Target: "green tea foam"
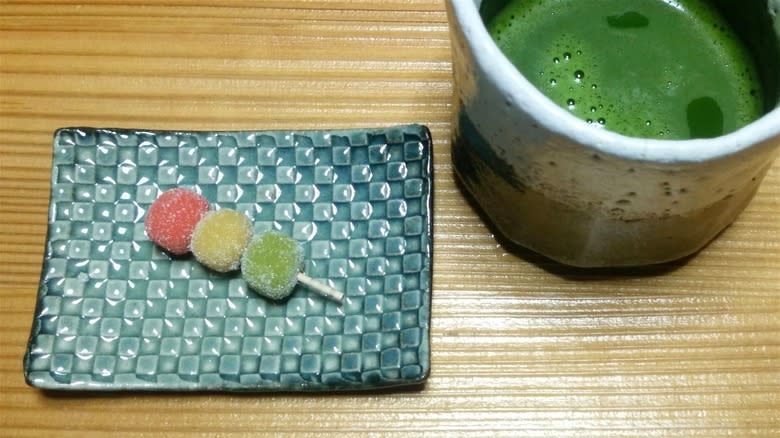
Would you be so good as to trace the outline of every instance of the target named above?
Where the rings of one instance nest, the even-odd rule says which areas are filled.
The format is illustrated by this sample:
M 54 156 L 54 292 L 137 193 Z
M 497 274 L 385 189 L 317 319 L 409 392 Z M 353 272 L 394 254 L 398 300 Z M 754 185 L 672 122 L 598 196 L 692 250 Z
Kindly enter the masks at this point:
M 489 32 L 499 47 L 526 78 L 554 102 L 592 125 L 633 137 L 668 139 L 710 138 L 734 131 L 763 115 L 762 91 L 755 65 L 748 51 L 724 19 L 706 2 L 699 0 L 602 0 L 598 1 L 564 0 L 511 0 L 487 24 Z

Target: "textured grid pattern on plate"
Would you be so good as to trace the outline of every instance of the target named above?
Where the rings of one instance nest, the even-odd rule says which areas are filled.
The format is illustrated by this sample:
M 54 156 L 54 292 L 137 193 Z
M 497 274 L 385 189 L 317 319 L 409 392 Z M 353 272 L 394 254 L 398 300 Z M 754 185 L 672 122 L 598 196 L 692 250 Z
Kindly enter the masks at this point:
M 82 129 L 63 129 L 55 136 L 49 233 L 39 296 L 25 368 L 29 383 L 46 388 L 144 389 L 322 389 L 368 387 L 420 382 L 429 371 L 430 233 L 430 135 L 423 126 L 406 126 L 372 131 L 188 133 Z M 183 186 L 202 193 L 217 208 L 235 208 L 253 219 L 255 231 L 277 229 L 304 243 L 307 273 L 347 293 L 343 305 L 328 301 L 299 287 L 287 301 L 272 302 L 255 295 L 238 275 L 214 274 L 189 257 L 171 259 L 147 239 L 142 225 L 146 209 L 162 190 Z

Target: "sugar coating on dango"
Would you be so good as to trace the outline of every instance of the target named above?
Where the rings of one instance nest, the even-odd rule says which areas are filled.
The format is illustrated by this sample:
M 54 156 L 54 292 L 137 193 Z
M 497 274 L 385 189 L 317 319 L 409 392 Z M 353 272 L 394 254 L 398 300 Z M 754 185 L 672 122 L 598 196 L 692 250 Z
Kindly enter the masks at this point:
M 190 249 L 191 238 L 196 225 L 209 210 L 209 202 L 202 196 L 190 190 L 180 188 L 176 188 L 164 192 L 152 203 L 147 212 L 144 224 L 147 235 L 150 240 L 169 253 L 176 255 L 186 254 Z
M 257 236 L 249 243 L 242 257 L 241 264 L 242 277 L 253 290 L 262 295 L 275 300 L 279 300 L 288 296 L 293 290 L 298 281 L 297 277 L 303 265 L 303 250 L 299 243 L 291 238 L 276 232 L 267 232 Z
M 190 248 L 196 259 L 205 266 L 217 272 L 229 272 L 239 268 L 242 254 L 253 234 L 252 223 L 244 214 L 231 209 L 224 209 L 216 211 L 212 211 L 206 214 L 197 224 L 193 232 Z

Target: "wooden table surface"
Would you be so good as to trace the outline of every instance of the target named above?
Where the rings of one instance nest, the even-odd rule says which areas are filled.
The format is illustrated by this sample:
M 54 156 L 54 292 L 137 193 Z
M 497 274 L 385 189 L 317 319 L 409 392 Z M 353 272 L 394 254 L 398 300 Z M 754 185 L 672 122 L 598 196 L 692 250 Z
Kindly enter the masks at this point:
M 572 270 L 530 253 L 501 246 L 463 196 L 454 180 L 449 153 L 452 84 L 447 20 L 443 0 L 212 0 L 90 0 L 0 0 L 0 389 L 0 436 L 91 436 L 118 435 L 221 436 L 293 433 L 298 435 L 511 436 L 554 437 L 780 437 L 780 161 L 776 162 L 746 212 L 707 248 L 691 260 L 659 268 L 613 272 Z M 435 142 L 434 258 L 430 377 L 424 388 L 341 394 L 50 394 L 25 385 L 21 361 L 33 316 L 46 230 L 53 131 L 58 127 L 81 126 L 196 130 L 370 127 L 417 122 L 430 126 Z

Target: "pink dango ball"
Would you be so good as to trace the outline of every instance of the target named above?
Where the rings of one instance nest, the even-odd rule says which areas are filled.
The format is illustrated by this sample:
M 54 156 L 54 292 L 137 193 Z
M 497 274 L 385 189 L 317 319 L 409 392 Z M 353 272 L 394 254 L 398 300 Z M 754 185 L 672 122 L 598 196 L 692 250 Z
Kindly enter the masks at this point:
M 163 193 L 152 203 L 147 212 L 144 225 L 149 239 L 166 251 L 175 255 L 181 255 L 189 252 L 192 235 L 196 225 L 209 210 L 209 202 L 202 196 L 192 191 L 180 188 L 174 188 Z

